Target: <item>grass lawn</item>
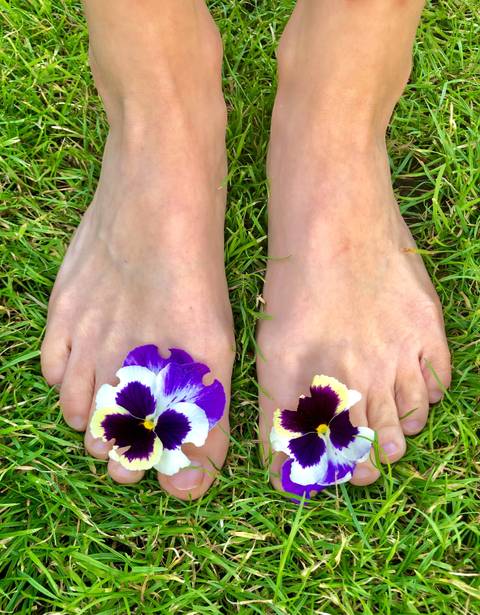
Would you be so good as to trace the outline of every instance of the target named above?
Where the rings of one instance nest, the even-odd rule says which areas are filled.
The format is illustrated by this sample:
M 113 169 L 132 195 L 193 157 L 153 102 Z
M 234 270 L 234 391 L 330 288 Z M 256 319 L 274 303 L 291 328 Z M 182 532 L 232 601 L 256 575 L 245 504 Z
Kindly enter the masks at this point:
M 426 430 L 409 442 L 407 455 L 370 487 L 325 491 L 312 506 L 300 508 L 269 487 L 256 447 L 257 388 L 254 365 L 254 331 L 266 260 L 266 185 L 264 164 L 275 79 L 275 47 L 294 0 L 210 1 L 225 42 L 224 86 L 229 108 L 230 193 L 226 227 L 226 260 L 239 347 L 233 383 L 231 450 L 222 475 L 203 500 L 184 504 L 161 492 L 153 474 L 132 488 L 115 485 L 106 474 L 106 464 L 84 456 L 82 437 L 63 424 L 56 394 L 42 379 L 39 368 L 39 348 L 45 324 L 48 297 L 68 241 L 95 189 L 107 126 L 87 65 L 87 34 L 79 2 L 55 0 L 0 0 L 0 209 L 1 341 L 0 402 L 0 613 L 111 614 L 173 613 L 210 614 L 250 613 L 269 614 L 463 614 L 480 612 L 479 379 L 480 281 L 479 153 L 480 43 L 479 0 L 432 1 L 425 12 L 415 49 L 415 66 L 409 86 L 396 111 L 388 142 L 396 192 L 443 302 L 453 362 L 453 384 L 445 400 L 433 408 Z

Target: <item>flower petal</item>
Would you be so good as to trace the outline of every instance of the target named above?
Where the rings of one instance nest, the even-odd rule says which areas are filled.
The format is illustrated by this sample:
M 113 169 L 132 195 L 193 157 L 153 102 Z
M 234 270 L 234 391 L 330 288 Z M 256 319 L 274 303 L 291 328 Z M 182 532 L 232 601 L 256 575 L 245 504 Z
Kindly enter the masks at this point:
M 158 418 L 154 431 L 161 441 L 165 449 L 172 450 L 178 448 L 185 440 L 185 438 L 190 431 L 190 422 L 186 415 L 170 408 L 163 412 Z
M 317 465 L 324 454 L 326 449 L 325 440 L 316 433 L 310 433 L 291 440 L 289 446 L 290 454 L 303 468 Z
M 291 467 L 290 477 L 292 481 L 300 485 L 305 486 L 315 484 L 322 484 L 321 480 L 326 476 L 328 461 L 326 453 L 324 453 L 317 464 L 311 466 L 303 467 L 298 461 L 294 460 Z
M 186 417 L 189 421 L 190 429 L 184 438 L 182 443 L 192 443 L 196 446 L 199 447 L 204 445 L 208 436 L 209 430 L 209 423 L 206 414 L 200 407 L 195 404 L 184 402 L 180 402 L 172 406 L 172 409 Z
M 332 437 L 333 433 L 331 431 L 330 438 L 333 449 L 343 458 L 352 462 L 357 463 L 365 461 L 368 457 L 375 437 L 375 432 L 371 429 L 363 426 L 356 428 L 357 434 L 347 443 L 343 447 L 339 447 L 334 444 Z
M 110 407 L 98 408 L 93 414 L 90 420 L 90 432 L 94 438 L 99 438 L 106 442 L 107 442 L 115 436 L 110 435 L 109 426 L 109 420 L 104 425 L 104 421 L 107 417 L 114 416 L 124 416 L 132 418 L 130 414 L 126 409 L 114 407 Z M 106 387 L 111 385 L 102 385 Z
M 125 450 L 120 446 L 115 445 L 109 452 L 109 457 L 113 460 L 119 463 L 125 468 L 132 471 L 139 470 L 146 470 L 152 468 L 160 460 L 162 453 L 162 443 L 152 430 L 148 430 L 144 428 L 143 438 L 138 439 Z
M 350 420 L 350 410 L 346 409 L 336 415 L 331 421 L 329 425 L 330 431 L 329 435 L 333 446 L 339 450 L 349 445 L 355 438 L 358 433 L 358 428 L 353 426 Z
M 155 412 L 156 407 L 156 403 L 154 395 L 149 387 L 137 381 L 129 382 L 125 387 L 116 392 L 116 404 L 129 411 L 131 415 L 140 419 L 144 419 Z
M 293 411 L 286 409 L 276 409 L 274 413 L 273 422 L 274 428 L 279 436 L 283 436 L 291 438 L 295 438 L 301 436 L 303 432 L 299 423 L 298 418 L 297 411 Z
M 117 389 L 125 387 L 129 383 L 135 381 L 149 387 L 154 395 L 156 394 L 156 374 L 145 367 L 137 366 L 129 366 L 127 367 L 123 367 L 118 370 L 116 374 L 120 381 Z
M 352 389 L 353 390 L 348 390 L 348 397 L 347 408 L 350 409 L 363 398 L 361 393 L 357 391 Z M 337 411 L 341 413 L 342 410 Z
M 152 344 L 147 344 L 136 348 L 129 352 L 123 363 L 123 367 L 130 366 L 139 366 L 147 368 L 153 372 L 157 373 L 170 363 L 185 364 L 193 363 L 193 358 L 184 350 L 174 348 L 170 348 L 170 355 L 167 359 L 161 356 L 157 347 Z
M 180 349 L 174 348 L 170 348 L 170 356 L 165 361 L 180 364 L 188 364 L 194 362 L 193 358 L 185 351 Z
M 152 430 L 146 429 L 138 419 L 134 417 L 126 410 L 122 408 L 104 408 L 95 411 L 91 419 L 90 428 L 92 435 L 96 438 L 100 438 L 106 442 L 114 439 L 115 443 L 108 456 L 118 462 L 125 468 L 133 470 L 143 470 L 152 467 L 160 457 L 162 445 Z M 118 449 L 125 449 L 120 452 Z
M 349 480 L 352 476 L 356 464 L 354 461 L 346 459 L 336 451 L 327 438 L 327 464 L 324 475 L 319 477 L 319 481 L 322 485 L 326 486 L 343 483 Z
M 116 399 L 117 387 L 107 384 L 103 384 L 98 390 L 96 395 L 95 402 L 97 409 L 106 408 L 116 408 Z
M 320 491 L 326 487 L 315 483 L 302 485 L 292 481 L 291 476 L 291 472 L 293 461 L 288 458 L 283 465 L 281 471 L 281 479 L 282 487 L 285 492 L 298 495 L 301 497 L 305 496 L 306 499 L 310 499 L 312 491 Z
M 187 364 L 183 366 L 172 363 L 165 367 L 157 376 L 157 385 L 165 404 L 169 407 L 178 402 L 191 402 L 203 409 L 208 419 L 211 428 L 219 421 L 223 414 L 225 407 L 226 399 L 223 387 L 217 379 L 211 385 L 204 385 L 202 381 L 203 376 L 209 372 L 208 367 L 200 363 Z
M 340 412 L 348 407 L 349 399 L 349 392 L 346 386 L 335 378 L 323 375 L 318 375 L 313 378 L 311 389 L 311 394 L 314 399 L 322 399 L 323 404 L 327 405 L 327 399 L 329 399 L 329 409 L 330 411 L 335 403 L 335 408 L 334 412 Z
M 181 449 L 177 448 L 178 449 L 170 450 L 164 449 L 159 461 L 155 464 L 155 469 L 164 474 L 170 476 L 175 474 L 180 470 L 191 465 L 189 458 L 185 455 Z
M 150 344 L 137 347 L 129 352 L 123 363 L 123 367 L 132 366 L 138 366 L 146 368 L 156 373 L 162 369 L 167 363 L 165 359 L 160 355 L 158 349 L 155 345 Z
M 283 433 L 278 431 L 278 430 L 275 426 L 271 428 L 270 437 L 270 441 L 272 448 L 274 452 L 282 452 L 290 456 L 291 454 L 289 448 L 290 440 L 292 439 L 288 432 Z M 302 434 L 298 434 L 299 436 Z

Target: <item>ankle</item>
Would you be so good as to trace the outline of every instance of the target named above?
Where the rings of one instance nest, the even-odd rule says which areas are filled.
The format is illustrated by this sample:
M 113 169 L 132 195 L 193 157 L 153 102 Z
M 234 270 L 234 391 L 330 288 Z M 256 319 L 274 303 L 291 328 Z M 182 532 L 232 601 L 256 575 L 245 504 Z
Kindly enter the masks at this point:
M 226 122 L 226 109 L 222 91 L 221 74 L 223 51 L 221 37 L 215 25 L 207 20 L 201 27 L 201 32 L 197 32 L 184 42 L 180 42 L 170 35 L 164 39 L 159 31 L 153 41 L 149 35 L 141 45 L 133 44 L 126 45 L 119 41 L 118 55 L 105 48 L 104 40 L 92 39 L 89 52 L 91 70 L 96 87 L 103 101 L 111 128 L 115 130 L 119 126 L 137 126 L 139 133 L 144 127 L 148 132 L 158 120 L 171 121 L 175 124 L 190 116 L 193 122 L 204 119 L 197 117 L 197 112 L 203 109 L 210 111 L 212 121 L 218 120 L 219 128 Z M 133 54 L 125 53 L 134 49 Z
M 340 2 L 335 6 L 321 0 L 298 2 L 280 41 L 277 55 L 279 83 L 276 113 L 280 116 L 282 107 L 290 115 L 289 122 L 297 116 L 320 128 L 323 134 L 333 125 L 337 134 L 342 132 L 348 141 L 353 134 L 359 143 L 383 142 L 390 118 L 409 78 L 412 62 L 412 47 L 418 10 L 422 0 L 416 0 L 412 4 L 414 14 L 406 14 L 398 3 L 374 0 L 361 3 L 365 10 L 353 4 Z M 399 28 L 398 41 L 387 33 Z

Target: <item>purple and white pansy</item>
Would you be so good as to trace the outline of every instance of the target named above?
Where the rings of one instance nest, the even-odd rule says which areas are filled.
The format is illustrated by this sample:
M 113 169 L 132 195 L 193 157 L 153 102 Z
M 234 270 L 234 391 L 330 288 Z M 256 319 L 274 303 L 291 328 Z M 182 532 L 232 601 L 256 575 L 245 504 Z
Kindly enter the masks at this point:
M 281 475 L 282 488 L 287 492 L 310 498 L 312 491 L 319 491 L 329 486 L 345 482 L 351 478 L 357 463 L 367 459 L 374 439 L 374 431 L 367 427 L 354 427 L 350 421 L 350 408 L 362 398 L 357 391 L 351 390 L 334 378 L 322 375 L 314 377 L 310 390 L 310 396 L 300 396 L 297 411 L 285 409 L 275 411 L 270 440 L 274 452 L 283 452 L 289 457 L 282 466 Z
M 171 355 L 167 358 L 162 357 L 155 345 L 144 345 L 130 351 L 117 373 L 119 384 L 115 386 L 104 384 L 99 389 L 96 398 L 96 409 L 91 418 L 90 429 L 93 436 L 106 442 L 114 440 L 114 444 L 109 453 L 110 458 L 116 461 L 128 470 L 145 470 L 153 467 L 164 474 L 171 476 L 192 463 L 182 450 L 182 444 L 191 443 L 198 447 L 204 444 L 210 431 L 223 416 L 226 400 L 222 384 L 217 380 L 206 386 L 201 380 L 211 370 L 205 365 L 195 361 L 187 352 L 177 349 L 170 349 Z

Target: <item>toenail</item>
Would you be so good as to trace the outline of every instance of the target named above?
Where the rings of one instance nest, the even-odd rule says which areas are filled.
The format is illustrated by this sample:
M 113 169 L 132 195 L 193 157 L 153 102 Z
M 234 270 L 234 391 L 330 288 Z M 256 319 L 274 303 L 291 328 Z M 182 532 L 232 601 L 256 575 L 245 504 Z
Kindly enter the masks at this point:
M 71 427 L 76 430 L 84 430 L 85 428 L 85 419 L 80 416 L 74 416 L 70 418 L 69 418 L 68 422 Z
M 419 422 L 415 420 L 413 420 L 405 422 L 403 426 L 406 431 L 411 432 L 416 432 L 420 430 L 421 426 Z
M 356 469 L 355 474 L 355 478 L 362 480 L 366 479 L 371 478 L 372 474 L 371 470 L 367 468 L 361 467 Z
M 399 447 L 398 446 L 395 442 L 387 442 L 387 443 L 383 445 L 383 451 L 388 455 L 386 456 L 391 456 L 397 452 Z
M 198 487 L 203 481 L 205 474 L 205 470 L 198 465 L 195 467 L 191 467 L 181 471 L 169 478 L 171 483 L 176 489 L 182 491 L 187 491 Z
M 430 395 L 431 403 L 437 403 L 442 400 L 443 396 L 443 392 L 441 391 L 435 391 Z

